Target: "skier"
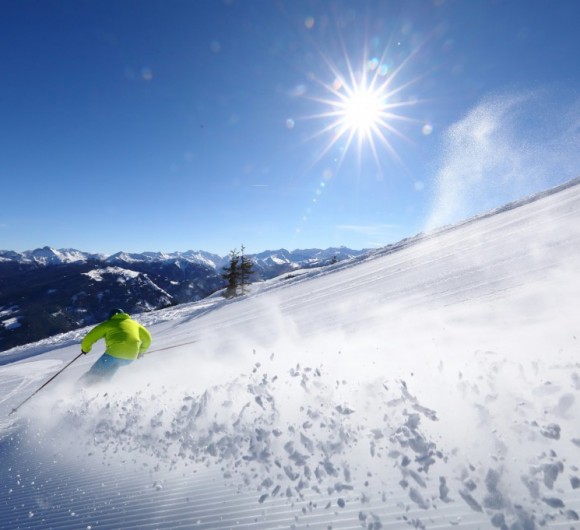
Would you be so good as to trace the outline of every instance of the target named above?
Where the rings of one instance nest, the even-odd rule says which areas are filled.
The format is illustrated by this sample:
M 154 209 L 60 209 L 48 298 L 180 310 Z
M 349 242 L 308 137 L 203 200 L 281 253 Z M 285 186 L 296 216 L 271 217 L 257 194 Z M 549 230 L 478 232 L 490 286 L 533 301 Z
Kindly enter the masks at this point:
M 120 367 L 130 364 L 146 352 L 151 343 L 151 335 L 146 328 L 134 320 L 121 309 L 114 309 L 110 312 L 109 319 L 96 326 L 86 335 L 81 344 L 81 352 L 85 354 L 89 353 L 94 343 L 102 338 L 106 341 L 106 351 L 82 378 L 80 382 L 84 384 L 92 384 L 110 379 Z

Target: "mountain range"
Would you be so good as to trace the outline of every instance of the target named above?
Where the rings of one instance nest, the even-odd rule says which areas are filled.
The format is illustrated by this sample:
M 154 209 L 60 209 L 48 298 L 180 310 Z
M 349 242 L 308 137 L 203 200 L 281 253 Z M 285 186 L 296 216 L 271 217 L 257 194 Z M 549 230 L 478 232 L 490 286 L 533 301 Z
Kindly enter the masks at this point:
M 106 317 L 111 308 L 119 307 L 132 314 L 136 314 L 202 299 L 225 287 L 222 271 L 229 261 L 229 256 L 221 256 L 203 251 L 194 251 L 167 253 L 157 252 L 132 253 L 120 252 L 110 255 L 85 252 L 74 249 L 56 249 L 47 247 L 21 252 L 0 250 L 0 351 L 31 342 L 62 332 L 97 323 Z M 254 264 L 253 282 L 266 280 L 295 270 L 325 266 L 361 255 L 366 251 L 341 248 L 266 251 L 248 256 Z

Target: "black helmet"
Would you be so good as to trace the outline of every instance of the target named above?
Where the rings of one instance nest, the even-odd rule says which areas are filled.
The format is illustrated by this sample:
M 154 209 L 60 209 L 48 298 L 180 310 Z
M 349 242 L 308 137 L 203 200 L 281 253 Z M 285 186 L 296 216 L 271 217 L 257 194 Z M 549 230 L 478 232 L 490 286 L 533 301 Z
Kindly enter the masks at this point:
M 111 318 L 115 315 L 125 313 L 122 309 L 116 308 L 118 309 L 112 309 L 109 314 L 109 318 Z

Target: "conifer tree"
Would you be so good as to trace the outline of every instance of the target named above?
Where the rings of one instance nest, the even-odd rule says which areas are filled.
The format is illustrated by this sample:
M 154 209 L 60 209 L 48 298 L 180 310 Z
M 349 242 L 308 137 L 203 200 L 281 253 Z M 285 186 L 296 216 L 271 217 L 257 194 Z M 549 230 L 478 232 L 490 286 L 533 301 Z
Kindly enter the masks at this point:
M 229 260 L 230 258 L 229 265 L 223 268 L 222 278 L 227 281 L 226 290 L 224 296 L 227 298 L 231 298 L 236 296 L 240 279 L 240 257 L 236 248 L 235 250 L 230 251 Z
M 254 272 L 254 264 L 244 253 L 245 248 L 242 244 L 241 248 L 240 269 L 240 282 L 242 293 L 244 295 L 246 291 L 244 287 L 250 284 L 250 277 Z

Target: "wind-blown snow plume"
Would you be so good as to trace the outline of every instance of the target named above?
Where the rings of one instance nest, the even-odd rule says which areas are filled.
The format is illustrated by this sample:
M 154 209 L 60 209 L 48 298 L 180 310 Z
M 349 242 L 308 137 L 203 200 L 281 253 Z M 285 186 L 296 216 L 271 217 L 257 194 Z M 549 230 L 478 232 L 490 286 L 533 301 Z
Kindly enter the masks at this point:
M 436 175 L 435 198 L 431 214 L 426 224 L 426 229 L 431 230 L 472 216 L 578 175 L 580 164 L 580 101 L 563 96 L 560 107 L 549 107 L 543 92 L 535 92 L 499 94 L 487 97 L 463 118 L 448 129 L 443 138 L 443 157 Z

